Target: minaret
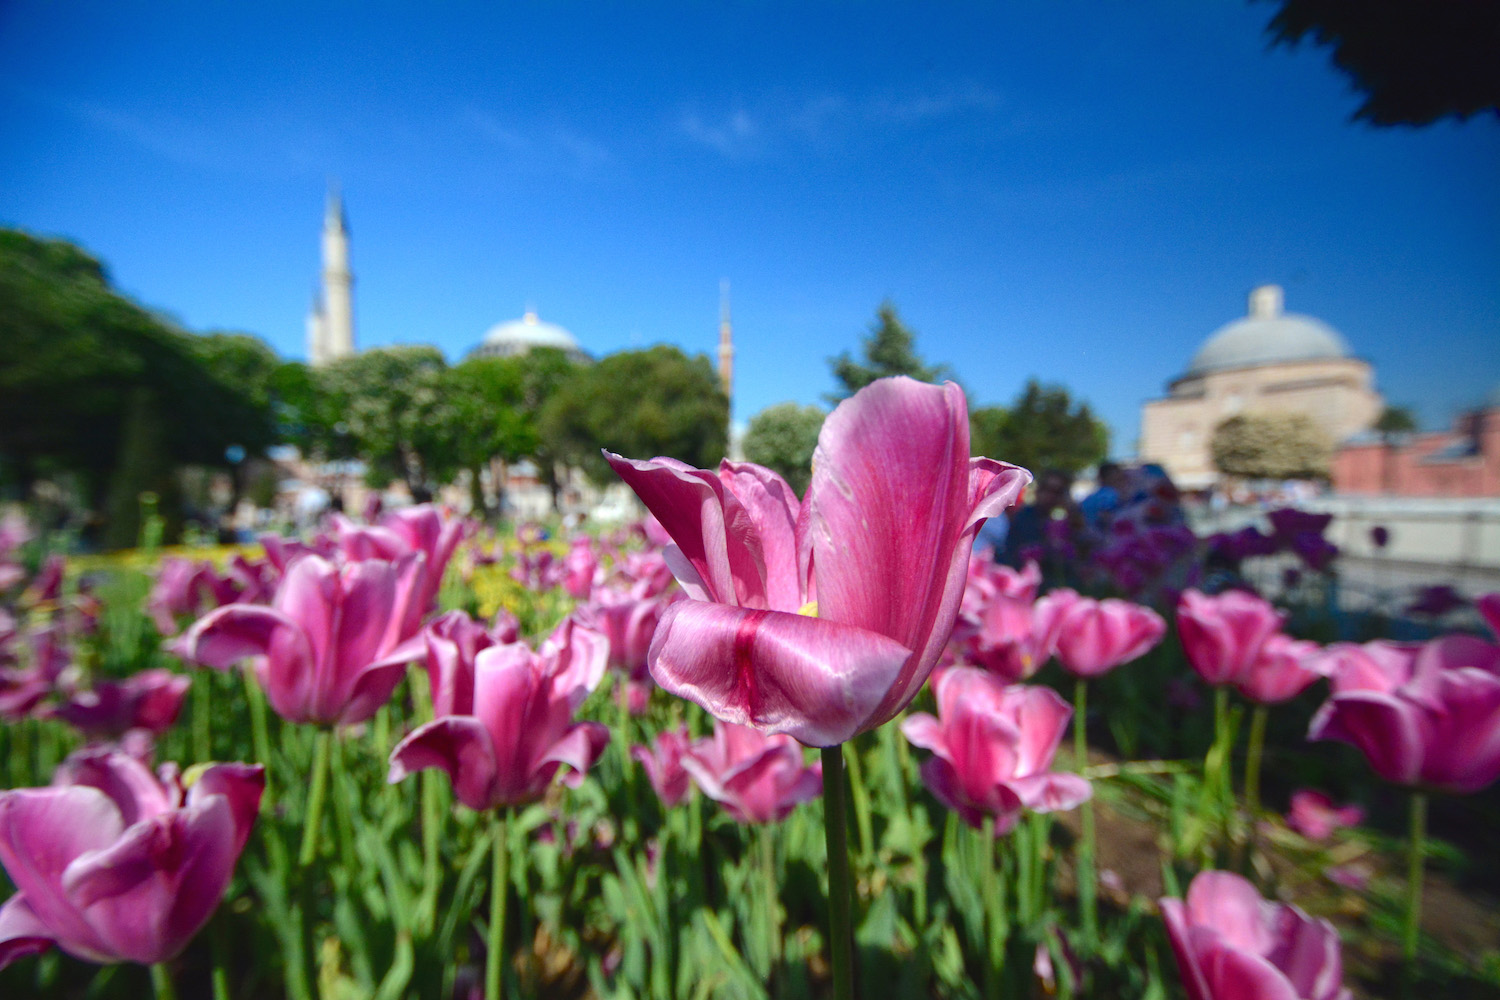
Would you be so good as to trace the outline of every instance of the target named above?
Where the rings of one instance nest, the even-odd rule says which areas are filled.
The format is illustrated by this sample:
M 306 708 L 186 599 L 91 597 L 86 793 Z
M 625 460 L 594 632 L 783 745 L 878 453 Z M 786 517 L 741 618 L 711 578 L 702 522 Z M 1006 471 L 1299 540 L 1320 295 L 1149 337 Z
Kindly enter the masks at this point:
M 321 291 L 316 284 L 313 289 L 312 302 L 308 315 L 306 326 L 308 363 L 313 366 L 320 366 L 328 360 L 325 333 L 325 316 Z
M 329 189 L 322 238 L 323 262 L 323 302 L 321 326 L 322 352 L 314 364 L 325 363 L 354 353 L 352 298 L 353 277 L 349 265 L 349 233 L 340 196 L 336 185 Z
M 729 294 L 729 282 L 724 278 L 721 282 L 721 308 L 718 355 L 718 372 L 724 393 L 733 402 L 733 367 L 734 353 L 730 315 Z

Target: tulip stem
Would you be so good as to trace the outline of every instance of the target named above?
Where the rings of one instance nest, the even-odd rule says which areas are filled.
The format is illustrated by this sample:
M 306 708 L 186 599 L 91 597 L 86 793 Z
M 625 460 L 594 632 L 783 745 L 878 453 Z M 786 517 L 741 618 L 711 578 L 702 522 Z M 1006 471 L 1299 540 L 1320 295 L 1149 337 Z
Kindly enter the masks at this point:
M 1235 807 L 1232 785 L 1232 766 L 1233 740 L 1230 722 L 1229 691 L 1226 686 L 1218 686 L 1214 692 L 1215 743 L 1212 753 L 1214 760 L 1214 772 L 1209 778 L 1213 783 L 1220 828 L 1220 850 L 1227 852 L 1231 849 L 1231 835 L 1233 827 L 1232 813 Z
M 305 869 L 312 864 L 316 856 L 321 814 L 325 800 L 330 766 L 332 732 L 327 729 L 320 729 L 315 738 L 315 756 L 299 857 L 299 867 Z
M 177 1000 L 177 996 L 170 970 L 165 962 L 151 964 L 150 968 L 155 1000 Z
M 493 856 L 490 916 L 487 943 L 485 982 L 485 1000 L 502 1000 L 504 993 L 504 970 L 506 953 L 505 938 L 506 906 L 509 884 L 508 810 L 504 808 L 495 811 L 492 821 Z
M 199 669 L 193 676 L 193 712 L 192 729 L 195 760 L 201 763 L 212 760 L 211 733 L 210 727 L 211 713 L 211 677 L 207 670 Z
M 1426 820 L 1426 795 L 1420 791 L 1412 795 L 1410 806 L 1410 831 L 1407 906 L 1403 938 L 1403 957 L 1407 965 L 1406 974 L 1411 977 L 1418 951 L 1418 947 L 1422 901 L 1424 844 Z
M 1268 707 L 1257 703 L 1252 711 L 1244 776 L 1246 807 L 1249 819 L 1249 824 L 1246 860 L 1248 865 L 1254 866 L 1260 809 L 1260 782 Z
M 841 744 L 821 749 L 825 814 L 825 833 L 829 879 L 830 952 L 834 1000 L 853 1000 L 852 955 L 852 897 L 848 853 L 848 823 L 845 799 L 846 793 Z
M 261 803 L 261 812 L 269 814 L 274 804 L 272 777 L 274 770 L 272 762 L 264 694 L 252 673 L 246 669 L 242 674 L 251 719 L 252 741 L 257 759 L 265 768 L 267 780 Z
M 1096 838 L 1092 798 L 1083 801 L 1081 808 L 1081 838 L 1078 846 L 1077 863 L 1077 885 L 1083 943 L 1090 953 L 1097 944 L 1097 894 L 1095 860 Z M 1074 711 L 1075 765 L 1081 775 L 1087 769 L 1088 753 L 1086 722 L 1087 700 L 1087 681 L 1081 677 L 1075 680 Z
M 763 824 L 757 831 L 760 844 L 760 863 L 764 894 L 763 905 L 764 910 L 763 927 L 764 941 L 767 964 L 766 974 L 768 983 L 779 959 L 778 883 L 776 877 L 774 827 L 770 824 Z

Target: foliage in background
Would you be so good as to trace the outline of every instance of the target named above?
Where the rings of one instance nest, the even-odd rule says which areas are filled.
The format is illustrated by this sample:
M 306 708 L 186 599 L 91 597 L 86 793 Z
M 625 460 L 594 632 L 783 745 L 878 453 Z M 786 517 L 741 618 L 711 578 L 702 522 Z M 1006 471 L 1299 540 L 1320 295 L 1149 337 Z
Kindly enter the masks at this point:
M 767 408 L 750 420 L 742 446 L 746 460 L 772 469 L 784 477 L 800 497 L 805 492 L 810 481 L 812 457 L 826 414 L 820 407 L 810 405 L 805 406 L 792 402 L 784 402 Z
M 582 468 L 595 482 L 608 483 L 617 479 L 600 454 L 601 447 L 634 459 L 668 454 L 698 468 L 714 468 L 727 451 L 728 402 L 711 363 L 703 354 L 690 357 L 675 347 L 658 345 L 645 350 L 619 352 L 577 372 L 559 387 L 542 411 L 542 435 L 559 459 Z
M 1032 378 L 1009 408 L 987 407 L 970 410 L 971 452 L 1019 465 L 1036 473 L 1048 468 L 1074 473 L 1100 462 L 1108 453 L 1108 429 L 1093 413 L 1087 403 L 1073 400 L 1065 388 L 1058 385 L 1044 385 Z
M 1222 473 L 1252 479 L 1319 479 L 1328 477 L 1333 443 L 1306 414 L 1278 413 L 1238 414 L 1222 422 L 1215 430 L 1210 448 L 1215 467 Z
M 877 317 L 861 346 L 863 362 L 854 360 L 847 351 L 829 359 L 833 374 L 839 385 L 838 391 L 828 396 L 829 401 L 835 403 L 852 395 L 860 389 L 880 378 L 903 375 L 925 382 L 938 382 L 953 376 L 948 365 L 929 366 L 916 352 L 914 332 L 902 322 L 893 303 L 886 301 L 878 308 Z

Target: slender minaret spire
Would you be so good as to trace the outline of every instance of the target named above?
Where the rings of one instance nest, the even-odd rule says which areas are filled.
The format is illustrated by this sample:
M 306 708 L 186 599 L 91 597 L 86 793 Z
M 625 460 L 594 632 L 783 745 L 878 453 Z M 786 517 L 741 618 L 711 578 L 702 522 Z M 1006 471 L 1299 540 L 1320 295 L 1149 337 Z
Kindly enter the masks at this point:
M 734 352 L 730 314 L 729 282 L 724 278 L 721 282 L 721 301 L 718 356 L 718 372 L 724 393 L 731 401 L 732 409 L 733 391 L 733 370 Z
M 306 328 L 308 361 L 311 366 L 323 365 L 328 360 L 325 334 L 324 311 L 321 289 L 316 283 L 313 289 L 311 306 L 308 314 Z
M 322 356 L 313 363 L 323 363 L 353 354 L 355 349 L 352 298 L 353 277 L 349 265 L 349 232 L 337 183 L 331 184 L 327 200 L 322 239 L 323 261 L 323 302 L 321 326 Z

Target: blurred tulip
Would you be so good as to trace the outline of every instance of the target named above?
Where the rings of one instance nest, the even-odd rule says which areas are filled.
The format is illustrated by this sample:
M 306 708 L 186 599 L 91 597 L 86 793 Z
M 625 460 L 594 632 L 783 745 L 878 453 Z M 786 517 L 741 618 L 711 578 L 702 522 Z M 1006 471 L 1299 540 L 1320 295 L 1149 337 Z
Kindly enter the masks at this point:
M 1311 685 L 1322 673 L 1318 666 L 1323 649 L 1315 642 L 1293 639 L 1278 632 L 1268 637 L 1261 647 L 1260 655 L 1232 683 L 1243 696 L 1260 704 L 1273 704 L 1287 701 Z
M 1500 592 L 1494 592 L 1483 595 L 1476 599 L 1475 604 L 1476 608 L 1494 636 L 1500 640 Z
M 664 807 L 671 808 L 684 800 L 691 789 L 689 772 L 683 766 L 683 758 L 690 750 L 691 738 L 685 725 L 676 730 L 664 730 L 658 734 L 650 747 L 638 745 L 631 748 L 632 757 L 640 763 Z
M 822 426 L 810 487 L 802 503 L 780 475 L 756 465 L 724 462 L 716 475 L 667 458 L 640 461 L 607 455 L 612 465 L 674 537 L 667 557 L 689 597 L 666 610 L 649 651 L 652 676 L 664 689 L 698 703 L 719 719 L 792 736 L 810 746 L 833 746 L 888 720 L 910 701 L 934 667 L 950 635 L 963 591 L 972 539 L 985 518 L 1005 510 L 1030 478 L 1024 470 L 987 459 L 969 459 L 967 404 L 957 385 L 931 386 L 904 377 L 878 380 L 839 405 Z
M 1055 654 L 1065 669 L 1079 677 L 1094 678 L 1141 656 L 1159 643 L 1165 633 L 1166 624 L 1159 614 L 1144 606 L 1116 599 L 1097 600 L 1079 597 L 1064 604 L 1059 615 Z
M 223 669 L 251 656 L 254 671 L 274 710 L 288 721 L 330 725 L 349 725 L 366 720 L 388 701 L 408 662 L 418 659 L 424 651 L 420 637 L 402 643 L 395 631 L 413 597 L 413 582 L 423 569 L 423 556 L 409 553 L 396 562 L 370 561 L 351 563 L 342 569 L 310 553 L 294 559 L 282 580 L 270 606 L 234 604 L 216 610 L 194 624 L 169 648 L 188 661 Z
M 1375 643 L 1330 648 L 1333 694 L 1312 719 L 1309 740 L 1333 739 L 1358 747 L 1378 776 L 1393 783 L 1461 793 L 1475 793 L 1500 778 L 1500 648 L 1471 636 L 1442 637 L 1417 647 Z
M 742 823 L 762 824 L 780 821 L 796 806 L 822 794 L 822 769 L 820 761 L 805 766 L 802 747 L 790 735 L 768 735 L 756 729 L 716 720 L 713 735 L 693 744 L 681 758 L 681 764 L 706 796 L 720 803 L 733 818 Z
M 175 957 L 210 918 L 225 891 L 256 816 L 265 781 L 261 765 L 214 764 L 180 777 L 174 765 L 164 765 L 156 776 L 143 763 L 125 754 L 97 752 L 77 756 L 64 763 L 52 787 L 0 791 L 0 861 L 18 890 L 0 909 L 0 967 L 54 945 L 79 958 L 97 963 L 132 962 L 152 965 Z
M 1383 525 L 1376 525 L 1371 528 L 1369 534 L 1372 545 L 1378 549 L 1385 549 L 1389 543 L 1391 536 L 1389 529 Z
M 1053 657 L 1059 639 L 1063 613 L 1079 598 L 1072 590 L 1058 589 L 1033 602 L 998 595 L 983 608 L 976 620 L 967 621 L 962 627 L 962 658 L 969 663 L 984 668 L 1010 684 L 1030 678 Z
M 471 714 L 443 716 L 418 728 L 399 743 L 390 756 L 389 782 L 394 783 L 423 768 L 439 768 L 448 774 L 458 801 L 475 810 L 493 809 L 538 800 L 564 764 L 569 768 L 559 779 L 571 787 L 577 787 L 609 741 L 608 729 L 597 722 L 572 722 L 572 714 L 587 694 L 586 676 L 603 673 L 604 650 L 592 654 L 573 649 L 534 653 L 522 643 L 480 649 L 475 658 Z
M 1158 901 L 1188 1000 L 1347 1000 L 1352 995 L 1343 985 L 1339 934 L 1326 919 L 1314 920 L 1297 907 L 1264 900 L 1250 882 L 1236 874 L 1207 870 L 1195 876 L 1184 901 L 1169 897 Z
M 581 600 L 587 599 L 594 586 L 595 578 L 600 563 L 599 554 L 592 540 L 586 536 L 580 536 L 574 539 L 564 560 L 565 575 L 562 585 L 573 598 Z
M 1341 827 L 1356 825 L 1364 819 L 1364 811 L 1356 806 L 1336 807 L 1328 796 L 1321 792 L 1303 789 L 1292 793 L 1287 820 L 1288 827 L 1311 840 L 1321 841 L 1329 838 L 1335 830 Z
M 91 740 L 117 738 L 130 730 L 141 729 L 158 737 L 175 723 L 191 683 L 190 677 L 163 669 L 148 669 L 120 681 L 105 679 L 97 680 L 91 688 L 75 692 L 55 709 L 56 716 L 81 731 Z
M 480 650 L 516 641 L 516 635 L 491 631 L 461 610 L 454 610 L 440 616 L 425 628 L 422 634 L 425 649 L 424 665 L 428 675 L 434 717 L 472 714 L 474 660 Z
M 934 685 L 939 714 L 913 713 L 900 726 L 909 742 L 935 754 L 922 765 L 922 778 L 934 795 L 975 829 L 992 822 L 994 836 L 1003 835 L 1015 825 L 1023 809 L 1044 812 L 1075 808 L 1093 795 L 1089 782 L 1077 774 L 1053 773 L 1049 769 L 1073 711 L 1049 688 L 1009 684 L 982 670 L 957 666 L 943 671 Z
M 1244 592 L 1231 590 L 1217 596 L 1209 596 L 1191 588 L 1182 594 L 1177 605 L 1177 622 L 1179 637 L 1192 667 L 1210 685 L 1217 686 L 1234 683 L 1247 675 L 1260 656 L 1266 640 L 1280 630 L 1284 617 L 1264 600 Z
M 1420 591 L 1417 598 L 1406 610 L 1408 614 L 1415 614 L 1438 618 L 1466 605 L 1468 601 L 1451 585 L 1439 584 L 1425 587 Z

